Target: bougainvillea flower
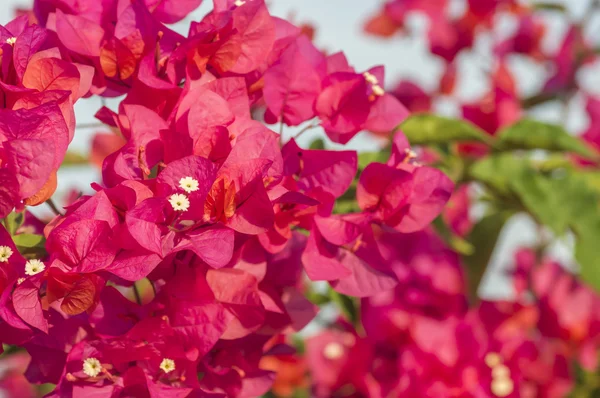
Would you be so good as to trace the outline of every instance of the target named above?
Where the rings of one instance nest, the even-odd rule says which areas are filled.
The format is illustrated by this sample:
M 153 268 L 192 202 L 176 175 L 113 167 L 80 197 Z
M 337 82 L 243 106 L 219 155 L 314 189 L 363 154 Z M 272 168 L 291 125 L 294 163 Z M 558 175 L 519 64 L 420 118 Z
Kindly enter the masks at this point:
M 546 28 L 542 23 L 531 15 L 524 15 L 519 20 L 519 24 L 517 30 L 513 36 L 498 44 L 494 50 L 498 56 L 502 57 L 512 53 L 528 55 L 536 59 L 542 59 L 543 55 L 541 47 L 541 41 L 545 34 Z
M 470 19 L 466 16 L 454 21 L 449 20 L 445 15 L 439 14 L 431 25 L 428 32 L 429 44 L 431 53 L 437 55 L 449 63 L 453 62 L 461 51 L 472 46 L 474 42 L 474 28 L 471 23 Z
M 315 116 L 315 103 L 321 91 L 321 83 L 324 72 L 325 58 L 305 36 L 301 36 L 284 51 L 278 61 L 268 69 L 264 76 L 264 85 L 263 92 L 268 114 L 264 117 L 269 121 L 274 121 L 281 118 L 287 125 L 294 126 L 310 119 Z
M 589 349 L 598 345 L 600 332 L 600 314 L 596 309 L 599 298 L 591 289 L 575 280 L 573 276 L 558 263 L 549 259 L 538 260 L 531 249 L 522 249 L 514 255 L 516 260 L 515 275 L 515 286 L 520 293 L 528 291 L 539 297 L 539 319 L 538 328 L 546 336 L 571 342 L 580 358 L 582 365 L 589 369 L 597 367 L 597 358 L 588 355 Z
M 397 134 L 389 162 L 360 167 L 356 151 L 302 149 L 294 139 L 282 146 L 282 137 L 257 120 L 264 110 L 264 121 L 296 126 L 314 119 L 336 143 L 346 143 L 361 130 L 387 137 L 409 114 L 397 97 L 386 92 L 383 66 L 358 74 L 341 51 L 327 55 L 310 42 L 311 32 L 270 14 L 263 0 L 214 0 L 214 9 L 199 22 L 192 22 L 186 38 L 163 25 L 185 19 L 202 1 L 145 0 L 141 1 L 35 0 L 34 13 L 42 28 L 23 16 L 0 28 L 0 182 L 0 218 L 7 216 L 0 231 L 0 342 L 24 347 L 32 358 L 25 375 L 30 384 L 56 384 L 49 397 L 257 397 L 268 393 L 277 373 L 260 365 L 269 359 L 294 353 L 285 336 L 300 331 L 312 321 L 317 311 L 307 279 L 327 281 L 338 294 L 362 297 L 377 317 L 387 318 L 368 297 L 393 298 L 385 308 L 410 312 L 416 326 L 401 331 L 401 340 L 385 347 L 385 334 L 373 345 L 349 323 L 336 322 L 337 329 L 311 347 L 307 364 L 318 370 L 316 396 L 330 396 L 348 384 L 362 395 L 395 396 L 399 376 L 409 372 L 398 344 L 411 344 L 407 351 L 428 360 L 440 346 L 439 369 L 458 368 L 461 357 L 452 341 L 458 325 L 465 325 L 462 275 L 454 267 L 457 260 L 425 226 L 440 214 L 453 186 L 439 171 L 418 164 L 403 137 Z M 57 172 L 75 132 L 74 102 L 87 96 L 124 97 L 113 111 L 104 105 L 95 116 L 116 134 L 95 139 L 91 161 L 102 164 L 102 180 L 92 184 L 92 194 L 77 193 L 65 208 L 48 203 L 57 216 L 47 222 L 20 215 L 24 205 L 40 204 L 51 196 L 57 184 Z M 389 19 L 401 27 L 408 12 L 443 13 L 447 2 L 414 0 L 386 5 Z M 388 332 L 394 323 L 365 317 L 369 335 L 378 324 Z M 435 337 L 430 343 L 416 334 L 418 329 Z M 341 209 L 350 203 L 353 213 Z M 420 321 L 430 315 L 435 322 Z
M 118 250 L 113 243 L 112 231 L 109 224 L 105 221 L 97 220 L 80 220 L 67 225 L 61 225 L 53 230 L 48 239 L 48 246 L 51 247 L 59 259 L 76 272 L 89 273 L 104 269 L 112 262 Z
M 233 3 L 230 9 L 210 14 L 199 23 L 193 23 L 190 27 L 189 35 L 191 39 L 188 45 L 190 52 L 189 57 L 193 57 L 195 66 L 203 73 L 207 64 L 211 65 L 221 74 L 228 72 L 243 74 L 250 73 L 260 66 L 267 57 L 273 47 L 275 39 L 275 24 L 266 7 L 263 0 L 249 0 L 249 1 Z
M 10 286 L 11 286 L 18 277 L 23 275 L 26 260 L 22 256 L 17 249 L 8 231 L 2 226 L 0 226 L 0 295 Z
M 364 129 L 380 134 L 388 134 L 408 116 L 408 112 L 398 100 L 384 91 L 383 67 L 375 67 L 362 74 L 350 72 L 335 72 L 328 75 L 323 81 L 323 88 L 317 99 L 315 106 L 322 125 L 331 140 L 344 144 L 347 143 L 355 134 Z
M 576 84 L 575 79 L 576 65 L 586 62 L 590 58 L 589 49 L 589 45 L 585 42 L 580 30 L 573 26 L 565 35 L 561 46 L 557 54 L 552 58 L 555 65 L 555 72 L 546 82 L 544 86 L 544 91 L 551 92 L 572 88 Z
M 341 196 L 349 187 L 357 171 L 358 158 L 356 151 L 338 151 L 306 150 L 299 147 L 294 140 L 290 140 L 282 150 L 282 155 L 284 159 L 285 165 L 284 171 L 287 176 L 297 175 L 296 183 L 300 191 L 309 191 L 317 187 L 321 187 L 326 191 L 337 197 Z
M 473 226 L 473 221 L 469 213 L 471 203 L 470 194 L 471 188 L 467 185 L 463 185 L 454 191 L 443 213 L 443 216 L 445 221 L 458 236 L 466 236 L 471 230 Z
M 407 141 L 402 133 L 398 132 L 394 138 L 394 144 L 391 157 L 387 165 L 375 163 L 368 165 L 361 175 L 357 189 L 357 197 L 358 205 L 365 211 L 372 213 L 375 218 L 401 232 L 412 232 L 422 229 L 438 216 L 449 199 L 454 186 L 453 182 L 439 170 L 424 166 L 413 164 L 414 155 L 411 151 Z
M 2 147 L 2 173 L 7 184 L 2 186 L 3 195 L 1 215 L 4 216 L 16 206 L 19 199 L 24 199 L 34 195 L 41 189 L 51 176 L 52 171 L 57 169 L 65 155 L 69 137 L 66 125 L 59 108 L 54 101 L 36 108 L 14 111 L 4 110 L 2 120 L 0 124 L 0 139 Z
M 405 19 L 410 12 L 422 12 L 431 17 L 443 14 L 447 6 L 447 0 L 390 0 L 385 3 L 381 11 L 369 20 L 365 26 L 365 32 L 380 36 L 387 37 L 391 36 L 399 30 L 404 28 Z
M 481 128 L 489 134 L 494 135 L 500 129 L 516 122 L 521 116 L 522 112 L 521 105 L 516 92 L 514 79 L 505 64 L 501 63 L 495 72 L 492 77 L 493 89 L 477 102 L 463 105 L 462 110 L 463 117 Z
M 146 5 L 155 17 L 161 22 L 169 24 L 177 22 L 184 18 L 201 4 L 203 0 L 187 0 L 183 2 L 171 0 L 147 0 Z

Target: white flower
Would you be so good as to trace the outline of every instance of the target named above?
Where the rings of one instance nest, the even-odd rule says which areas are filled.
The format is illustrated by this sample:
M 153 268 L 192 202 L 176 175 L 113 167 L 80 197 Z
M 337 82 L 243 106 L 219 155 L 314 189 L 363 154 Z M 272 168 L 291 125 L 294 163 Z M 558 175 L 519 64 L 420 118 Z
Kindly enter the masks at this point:
M 169 201 L 172 206 L 174 210 L 181 211 L 187 211 L 190 205 L 189 199 L 184 195 L 182 194 L 174 194 L 170 196 Z
M 379 85 L 373 85 L 372 88 L 373 94 L 376 96 L 382 96 L 386 93 L 385 92 Z
M 189 193 L 196 191 L 199 189 L 199 184 L 198 180 L 188 176 L 189 177 L 181 178 L 179 182 L 179 186 L 185 191 Z
M 369 72 L 364 72 L 363 75 L 366 81 L 371 84 L 373 85 L 377 85 L 379 83 L 377 77 L 372 74 Z
M 17 284 L 19 285 L 25 281 L 25 278 L 23 277 L 21 277 L 17 279 Z
M 7 39 L 6 38 L 6 43 L 12 46 L 16 43 L 16 37 L 11 37 Z
M 95 377 L 99 375 L 102 369 L 102 366 L 99 360 L 95 358 L 91 357 L 92 358 L 88 358 L 83 361 L 83 371 L 86 375 L 90 377 Z
M 160 369 L 161 369 L 166 373 L 168 373 L 175 370 L 175 364 L 174 360 L 166 358 L 163 358 L 163 359 L 160 364 Z
M 325 358 L 332 360 L 338 359 L 342 357 L 344 353 L 344 347 L 340 344 L 336 342 L 332 342 L 328 344 L 324 347 L 323 355 L 324 353 Z
M 30 276 L 35 275 L 45 270 L 45 267 L 44 263 L 37 259 L 34 259 L 27 261 L 25 265 L 25 274 Z
M 235 6 L 239 7 L 245 4 L 245 1 L 243 0 L 237 0 L 234 2 Z
M 514 385 L 513 381 L 509 378 L 494 378 L 491 384 L 491 390 L 493 394 L 497 397 L 505 397 L 513 393 L 514 389 Z
M 492 368 L 492 376 L 495 378 L 509 378 L 510 376 L 510 369 L 506 366 L 502 364 L 499 364 Z
M 484 359 L 486 365 L 492 368 L 500 364 L 501 362 L 501 358 L 499 354 L 494 352 L 489 352 L 491 353 L 487 353 Z
M 0 246 L 0 262 L 8 262 L 9 259 L 13 253 L 12 249 L 10 247 L 6 246 Z

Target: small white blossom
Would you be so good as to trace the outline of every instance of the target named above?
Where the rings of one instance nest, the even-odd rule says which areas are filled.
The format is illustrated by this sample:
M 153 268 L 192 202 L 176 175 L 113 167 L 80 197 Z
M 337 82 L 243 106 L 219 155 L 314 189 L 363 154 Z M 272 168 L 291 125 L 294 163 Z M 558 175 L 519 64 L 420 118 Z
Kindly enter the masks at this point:
M 487 353 L 484 359 L 486 365 L 492 368 L 500 364 L 501 362 L 501 358 L 499 354 L 495 352 L 489 352 L 491 353 Z
M 336 342 L 331 342 L 324 347 L 324 349 L 323 353 L 326 358 L 332 360 L 338 359 L 342 357 L 344 353 L 344 347 L 340 344 Z
M 188 177 L 181 178 L 179 182 L 179 186 L 185 191 L 189 193 L 196 191 L 199 189 L 199 184 L 198 180 L 188 176 Z
M 43 262 L 37 259 L 32 259 L 28 261 L 27 261 L 25 265 L 25 274 L 30 276 L 35 275 L 45 270 L 45 266 Z
M 373 94 L 376 96 L 383 96 L 385 93 L 384 89 L 382 88 L 378 85 L 373 85 L 372 88 Z
M 497 397 L 505 397 L 513 393 L 514 389 L 514 382 L 509 378 L 497 378 L 492 380 L 491 386 L 491 390 L 493 394 Z
M 10 247 L 6 246 L 0 246 L 0 262 L 8 262 L 9 259 L 13 253 L 12 249 Z
M 166 373 L 168 373 L 175 370 L 175 364 L 174 360 L 166 358 L 163 358 L 163 359 L 160 364 L 160 369 L 164 371 Z
M 509 378 L 510 376 L 510 369 L 506 366 L 502 364 L 499 364 L 492 368 L 492 376 L 495 378 Z
M 11 37 L 7 39 L 6 38 L 6 43 L 12 46 L 16 43 L 16 37 Z
M 182 194 L 174 194 L 170 196 L 169 201 L 174 210 L 181 211 L 187 211 L 190 205 L 189 199 L 184 195 Z
M 83 361 L 83 371 L 86 375 L 90 377 L 95 377 L 99 375 L 102 370 L 102 366 L 99 360 L 95 358 L 91 357 L 92 358 L 88 358 Z
M 19 285 L 25 281 L 25 278 L 23 277 L 21 277 L 17 279 L 17 284 Z
M 245 4 L 245 1 L 243 0 L 237 0 L 234 2 L 235 6 L 239 7 Z
M 373 85 L 377 85 L 379 83 L 377 77 L 372 74 L 369 72 L 364 72 L 363 75 L 366 81 L 371 84 Z

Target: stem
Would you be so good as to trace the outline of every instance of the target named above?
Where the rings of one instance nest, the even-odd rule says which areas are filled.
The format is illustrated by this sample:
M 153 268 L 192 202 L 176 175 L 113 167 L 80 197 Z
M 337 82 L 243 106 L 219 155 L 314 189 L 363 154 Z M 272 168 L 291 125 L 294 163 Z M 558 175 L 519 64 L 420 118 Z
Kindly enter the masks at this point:
M 318 122 L 314 123 L 313 123 L 305 127 L 298 132 L 294 138 L 295 139 L 297 139 L 303 134 L 307 131 L 308 131 L 319 126 Z
M 81 123 L 76 125 L 76 129 L 91 128 L 107 127 L 104 123 L 98 122 L 92 122 L 88 123 Z
M 279 131 L 280 138 L 279 136 L 280 146 L 283 146 L 283 126 L 284 128 L 283 116 L 280 122 Z
M 133 290 L 136 301 L 138 305 L 142 305 L 142 302 L 140 294 L 136 283 L 134 283 L 133 286 Z
M 63 215 L 55 204 L 51 198 L 50 198 L 46 200 L 46 203 L 55 214 L 55 215 L 59 216 L 63 216 Z

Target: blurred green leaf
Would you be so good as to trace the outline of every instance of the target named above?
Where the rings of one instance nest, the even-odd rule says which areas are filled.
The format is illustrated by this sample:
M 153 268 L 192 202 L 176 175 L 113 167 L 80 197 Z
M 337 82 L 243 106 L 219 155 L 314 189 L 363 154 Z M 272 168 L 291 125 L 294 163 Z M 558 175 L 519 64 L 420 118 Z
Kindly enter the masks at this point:
M 567 183 L 562 179 L 555 179 L 539 173 L 532 169 L 524 169 L 521 173 L 515 176 L 511 182 L 513 189 L 519 197 L 523 205 L 540 223 L 549 226 L 558 236 L 566 233 L 569 226 L 572 204 L 568 202 L 571 200 L 569 193 L 562 188 L 562 184 Z
M 306 298 L 314 304 L 319 306 L 330 302 L 331 301 L 329 296 L 319 293 L 312 291 L 311 291 L 307 293 Z
M 330 288 L 329 291 L 329 295 L 331 302 L 335 303 L 337 307 L 348 321 L 352 323 L 353 325 L 357 325 L 359 319 L 358 306 L 354 298 L 341 294 Z
M 417 114 L 410 117 L 400 125 L 401 131 L 405 134 L 412 145 L 420 145 L 445 144 L 452 142 L 460 142 L 464 141 L 471 142 L 479 142 L 491 144 L 492 140 L 488 134 L 474 125 L 466 121 L 448 118 L 427 114 Z
M 13 240 L 17 248 L 22 255 L 26 257 L 34 257 L 38 258 L 46 255 L 45 244 L 46 241 L 44 235 L 30 234 L 21 234 L 13 236 Z
M 88 164 L 89 163 L 89 159 L 85 156 L 79 153 L 71 151 L 68 151 L 65 155 L 64 159 L 61 165 L 62 166 L 67 166 Z
M 567 9 L 564 4 L 549 2 L 535 2 L 533 7 L 537 10 L 556 11 L 561 12 L 565 12 L 568 10 Z
M 510 153 L 500 153 L 488 156 L 474 163 L 470 168 L 469 173 L 469 177 L 477 181 L 482 182 L 492 188 L 497 192 L 504 195 L 512 195 L 511 181 L 524 170 L 531 167 L 531 163 L 527 158 L 517 157 Z
M 311 142 L 309 149 L 314 150 L 321 150 L 325 149 L 325 142 L 322 138 L 318 138 Z
M 359 170 L 363 170 L 367 165 L 374 162 L 381 163 L 386 163 L 389 157 L 391 152 L 389 148 L 383 150 L 378 152 L 363 152 L 358 154 L 358 166 Z
M 581 267 L 581 276 L 588 283 L 600 291 L 600 256 L 598 256 L 598 242 L 600 242 L 600 175 L 592 171 L 565 168 L 544 172 L 536 168 L 536 163 L 527 158 L 507 153 L 499 153 L 488 157 L 475 164 L 470 171 L 471 177 L 491 188 L 491 195 L 504 205 L 509 204 L 513 211 L 525 210 L 541 224 L 546 225 L 559 237 L 569 231 L 575 232 L 576 238 L 575 256 Z M 470 240 L 477 250 L 479 243 Z M 484 237 L 489 235 L 483 232 Z
M 549 124 L 527 119 L 525 119 L 500 131 L 497 136 L 496 146 L 501 150 L 528 149 L 540 149 L 559 152 L 572 152 L 589 158 L 593 158 L 598 156 L 586 145 L 579 139 L 571 135 L 560 126 Z
M 2 221 L 2 223 L 10 235 L 15 235 L 17 231 L 24 222 L 24 213 L 12 212 L 6 216 Z
M 448 246 L 458 253 L 462 255 L 472 255 L 475 249 L 468 241 L 455 234 L 454 233 L 443 220 L 441 216 L 434 219 L 433 225 L 440 236 L 444 240 Z
M 464 262 L 466 266 L 468 289 L 471 298 L 476 300 L 478 288 L 488 265 L 502 229 L 507 221 L 514 213 L 510 211 L 495 211 L 482 218 L 479 222 L 475 224 L 468 237 L 467 240 L 474 249 L 473 253 L 463 257 Z

